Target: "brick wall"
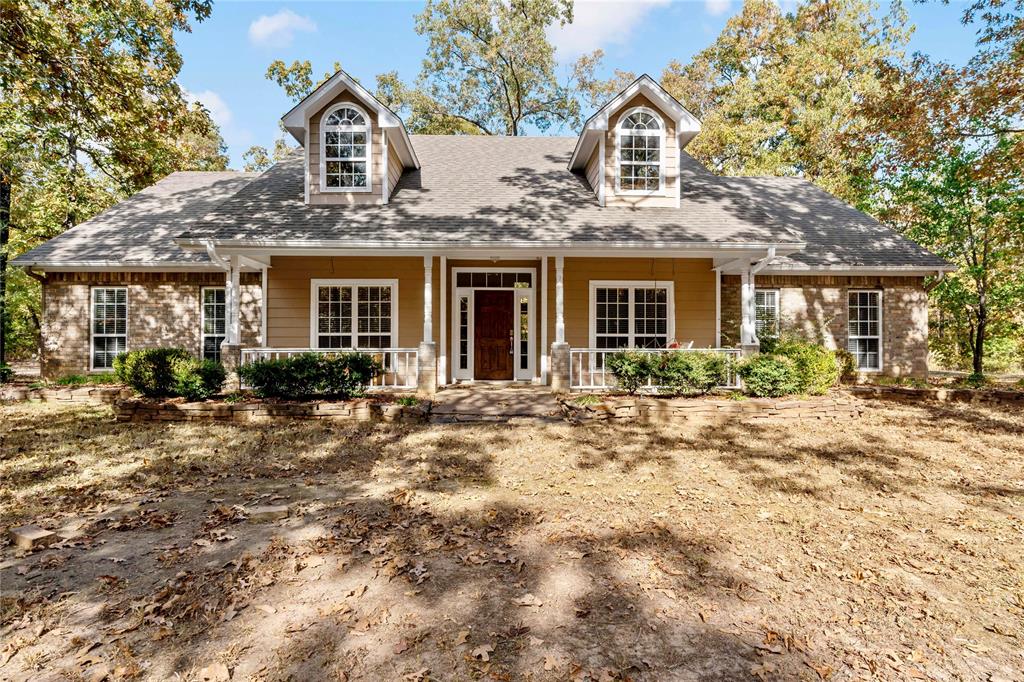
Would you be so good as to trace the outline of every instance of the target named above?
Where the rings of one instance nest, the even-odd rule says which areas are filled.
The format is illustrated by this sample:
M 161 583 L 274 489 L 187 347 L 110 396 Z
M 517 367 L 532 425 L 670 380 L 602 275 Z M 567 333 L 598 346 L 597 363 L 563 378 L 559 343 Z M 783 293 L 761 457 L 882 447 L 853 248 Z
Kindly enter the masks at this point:
M 757 275 L 754 283 L 758 289 L 778 289 L 780 293 L 780 326 L 783 333 L 790 332 L 806 338 L 818 340 L 831 348 L 845 348 L 847 337 L 847 293 L 849 289 L 882 289 L 882 331 L 883 373 L 890 376 L 927 376 L 928 301 L 921 277 L 912 277 Z M 740 276 L 722 276 L 721 296 L 722 346 L 738 344 L 740 316 Z
M 224 286 L 225 274 L 218 272 L 173 273 L 114 272 L 110 273 L 50 273 L 43 287 L 41 369 L 43 376 L 50 378 L 89 372 L 90 332 L 90 293 L 93 286 L 126 286 L 128 290 L 128 349 L 175 346 L 183 347 L 197 354 L 201 353 L 201 288 L 205 286 Z M 243 273 L 241 279 L 241 332 L 243 345 L 253 346 L 259 344 L 261 288 L 259 273 Z

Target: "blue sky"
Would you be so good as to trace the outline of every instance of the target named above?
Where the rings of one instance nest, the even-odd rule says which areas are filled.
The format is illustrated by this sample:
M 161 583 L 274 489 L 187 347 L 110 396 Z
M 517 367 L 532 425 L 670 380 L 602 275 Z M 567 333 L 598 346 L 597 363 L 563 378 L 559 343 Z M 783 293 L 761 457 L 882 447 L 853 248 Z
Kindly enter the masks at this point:
M 414 15 L 420 11 L 422 2 L 232 2 L 216 1 L 211 18 L 178 37 L 184 64 L 180 80 L 186 89 L 209 108 L 229 147 L 232 167 L 241 168 L 241 154 L 252 144 L 271 146 L 278 133 L 277 121 L 292 105 L 279 87 L 263 78 L 268 64 L 274 60 L 311 60 L 317 74 L 329 70 L 335 61 L 365 84 L 373 84 L 375 74 L 395 69 L 406 81 L 416 77 L 426 42 L 414 32 Z M 574 25 L 552 34 L 561 61 L 568 62 L 581 53 L 598 48 L 606 50 L 605 68 L 649 73 L 656 78 L 672 58 L 684 62 L 713 41 L 729 17 L 739 9 L 741 0 L 577 0 Z M 964 4 L 955 1 L 948 5 L 932 2 L 907 6 L 915 30 L 910 48 L 961 65 L 974 52 L 974 27 L 964 27 L 959 20 Z M 782 0 L 784 8 L 794 0 Z

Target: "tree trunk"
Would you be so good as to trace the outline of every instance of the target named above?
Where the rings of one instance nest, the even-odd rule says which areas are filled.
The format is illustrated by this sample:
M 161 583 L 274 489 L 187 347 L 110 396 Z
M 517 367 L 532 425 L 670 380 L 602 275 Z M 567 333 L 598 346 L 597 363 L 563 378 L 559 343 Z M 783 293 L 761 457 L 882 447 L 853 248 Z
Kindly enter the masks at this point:
M 10 231 L 12 176 L 8 167 L 0 167 L 0 365 L 6 364 L 7 303 L 7 287 L 8 247 Z
M 978 323 L 975 332 L 973 347 L 973 375 L 982 376 L 984 372 L 983 361 L 985 340 L 987 321 L 987 309 L 985 303 L 984 297 L 982 295 L 978 310 Z

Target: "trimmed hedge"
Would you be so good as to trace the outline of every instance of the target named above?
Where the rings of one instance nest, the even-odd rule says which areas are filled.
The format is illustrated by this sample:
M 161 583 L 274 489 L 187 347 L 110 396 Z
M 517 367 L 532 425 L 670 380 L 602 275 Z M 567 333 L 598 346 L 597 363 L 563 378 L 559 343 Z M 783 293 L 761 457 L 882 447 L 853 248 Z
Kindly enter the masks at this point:
M 227 375 L 223 366 L 213 361 L 196 359 L 187 351 L 181 348 L 156 348 L 131 351 L 118 355 L 113 363 L 116 378 L 147 398 L 182 397 L 191 400 L 203 400 L 219 392 Z
M 357 352 L 347 352 L 335 354 L 305 353 L 278 360 L 262 360 L 242 365 L 238 371 L 241 380 L 261 397 L 295 400 L 315 396 L 327 396 L 345 399 L 362 395 L 370 383 L 382 370 L 380 363 L 369 354 Z
M 799 387 L 798 373 L 796 367 L 796 363 L 790 358 L 779 355 L 757 355 L 742 363 L 738 371 L 744 382 L 744 388 L 746 392 L 757 397 L 779 397 L 797 392 Z
M 682 351 L 659 353 L 651 353 L 634 350 L 625 350 L 609 355 L 606 360 L 607 367 L 616 377 L 620 387 L 632 395 L 648 384 L 658 386 L 660 392 L 675 395 L 700 395 L 708 393 L 718 386 L 727 382 L 730 361 L 724 356 L 717 353 Z
M 822 395 L 837 384 L 840 378 L 841 368 L 836 353 L 820 345 L 794 340 L 786 340 L 776 345 L 775 354 L 790 358 L 795 365 L 798 386 L 797 392 L 812 395 Z

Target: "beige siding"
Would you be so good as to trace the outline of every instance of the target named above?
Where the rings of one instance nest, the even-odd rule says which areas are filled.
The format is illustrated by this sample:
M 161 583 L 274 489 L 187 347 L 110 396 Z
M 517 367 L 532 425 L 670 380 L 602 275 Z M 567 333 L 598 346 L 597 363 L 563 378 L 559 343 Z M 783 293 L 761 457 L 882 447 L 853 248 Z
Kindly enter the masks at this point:
M 566 257 L 564 267 L 566 341 L 573 347 L 590 347 L 590 310 L 589 301 L 591 280 L 623 280 L 672 282 L 675 307 L 675 340 L 684 345 L 691 343 L 695 347 L 711 347 L 715 341 L 715 278 L 711 260 L 703 259 L 580 258 Z M 550 258 L 548 280 L 552 284 L 548 289 L 549 342 L 554 342 L 555 318 L 555 258 Z
M 822 276 L 763 275 L 754 278 L 757 289 L 778 289 L 781 332 L 820 342 L 830 348 L 845 348 L 847 343 L 847 310 L 848 292 L 852 289 L 877 289 L 882 291 L 882 370 L 885 375 L 927 376 L 928 336 L 927 297 L 921 277 Z M 722 345 L 738 344 L 740 318 L 740 277 L 724 276 L 722 280 Z
M 388 192 L 390 196 L 402 175 L 403 171 L 403 164 L 393 146 L 389 144 L 388 149 Z
M 676 207 L 677 187 L 679 180 L 679 163 L 675 124 L 661 109 L 641 93 L 631 99 L 609 118 L 609 124 L 606 136 L 605 152 L 606 206 L 651 206 Z M 665 181 L 664 195 L 617 195 L 615 191 L 617 172 L 617 149 L 616 130 L 622 113 L 636 106 L 647 107 L 661 113 L 665 125 L 663 169 Z
M 424 266 L 422 257 L 322 257 L 274 256 L 268 271 L 268 345 L 272 347 L 310 347 L 311 279 L 398 279 L 398 346 L 403 347 L 416 347 L 422 339 L 423 321 Z M 439 286 L 434 286 L 435 310 L 439 311 Z M 439 331 L 435 323 L 435 337 Z M 435 275 L 438 267 L 435 261 Z
M 316 113 L 310 117 L 308 145 L 309 171 L 309 204 L 343 204 L 380 203 L 382 199 L 382 191 L 384 179 L 383 148 L 383 135 L 374 111 L 350 92 L 346 90 L 336 96 Z M 321 151 L 319 123 L 324 112 L 335 105 L 344 102 L 354 103 L 367 112 L 372 126 L 370 159 L 371 165 L 371 192 L 325 192 L 320 190 L 320 169 Z
M 593 151 L 585 167 L 585 174 L 589 184 L 595 194 L 599 194 L 599 185 L 601 180 L 600 175 L 600 161 L 599 157 L 600 147 L 598 144 Z

